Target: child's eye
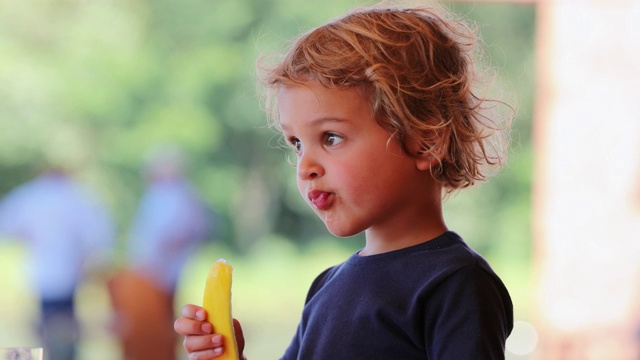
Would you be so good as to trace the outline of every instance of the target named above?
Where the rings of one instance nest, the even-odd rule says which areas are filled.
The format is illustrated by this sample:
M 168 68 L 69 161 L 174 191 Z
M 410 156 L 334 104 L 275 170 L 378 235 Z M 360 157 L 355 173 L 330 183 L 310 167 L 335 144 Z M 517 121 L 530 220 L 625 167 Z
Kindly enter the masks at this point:
M 334 133 L 329 132 L 324 134 L 324 142 L 326 145 L 333 146 L 337 145 L 343 141 L 343 137 L 339 135 Z
M 296 153 L 300 153 L 302 149 L 302 144 L 298 138 L 294 137 L 290 137 L 288 140 L 289 143 L 292 148 L 294 148 Z

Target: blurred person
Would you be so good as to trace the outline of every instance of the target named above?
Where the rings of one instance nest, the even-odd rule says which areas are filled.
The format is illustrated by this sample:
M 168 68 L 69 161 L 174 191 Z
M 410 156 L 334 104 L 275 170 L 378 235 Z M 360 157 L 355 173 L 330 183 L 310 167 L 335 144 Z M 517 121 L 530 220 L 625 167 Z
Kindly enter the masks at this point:
M 6 237 L 24 242 L 28 250 L 28 264 L 33 288 L 39 298 L 40 308 L 40 319 L 38 325 L 38 332 L 45 350 L 47 360 L 71 360 L 76 358 L 80 329 L 76 313 L 75 294 L 84 277 L 92 271 L 103 270 L 112 250 L 114 230 L 110 214 L 98 201 L 96 196 L 87 189 L 71 178 L 67 171 L 60 169 L 54 169 L 14 189 L 5 196 L 0 204 L 0 235 Z
M 274 123 L 295 154 L 298 188 L 304 200 L 334 236 L 347 237 L 365 232 L 365 246 L 340 264 L 321 272 L 309 288 L 298 329 L 281 359 L 505 359 L 505 342 L 513 327 L 513 306 L 508 290 L 486 260 L 445 224 L 442 205 L 444 195 L 473 185 L 491 175 L 488 167 L 503 164 L 504 149 L 501 135 L 513 114 L 493 111 L 502 101 L 482 97 L 477 91 L 473 45 L 477 37 L 468 27 L 433 8 L 373 8 L 357 10 L 299 36 L 279 62 L 265 68 L 263 81 L 278 113 Z M 206 320 L 208 315 L 200 305 L 187 304 L 174 324 L 176 332 L 186 336 L 183 345 L 190 359 L 219 358 L 225 350 L 222 337 Z M 235 329 L 239 351 L 244 358 L 244 336 L 238 322 Z
M 212 221 L 211 212 L 185 176 L 185 160 L 181 150 L 167 146 L 158 148 L 150 152 L 143 173 L 147 185 L 140 201 L 127 237 L 126 266 L 111 280 L 110 287 L 113 304 L 116 311 L 116 330 L 121 342 L 124 359 L 175 359 L 176 335 L 171 328 L 174 320 L 174 297 L 181 272 L 188 258 L 209 235 Z

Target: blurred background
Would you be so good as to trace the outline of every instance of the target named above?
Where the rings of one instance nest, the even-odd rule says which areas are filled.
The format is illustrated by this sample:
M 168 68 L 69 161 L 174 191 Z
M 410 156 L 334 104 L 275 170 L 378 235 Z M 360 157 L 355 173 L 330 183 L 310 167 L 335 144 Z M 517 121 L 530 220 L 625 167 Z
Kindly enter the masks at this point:
M 222 257 L 234 266 L 234 316 L 241 320 L 248 343 L 246 354 L 251 359 L 274 359 L 281 355 L 293 336 L 309 284 L 319 272 L 344 260 L 363 245 L 363 238 L 334 239 L 300 199 L 295 186 L 294 169 L 288 164 L 275 132 L 267 127 L 256 90 L 254 63 L 258 56 L 279 51 L 293 35 L 340 15 L 352 7 L 376 2 L 351 0 L 299 1 L 288 0 L 142 1 L 129 2 L 105 0 L 77 1 L 30 0 L 17 2 L 0 2 L 0 196 L 56 165 L 72 173 L 78 181 L 94 190 L 113 218 L 112 266 L 89 273 L 75 295 L 80 330 L 78 360 L 119 359 L 121 350 L 113 329 L 115 320 L 107 282 L 118 269 L 128 264 L 129 235 L 145 188 L 144 169 L 154 148 L 169 146 L 180 149 L 184 174 L 207 207 L 212 220 L 205 240 L 187 257 L 175 288 L 174 310 L 186 303 L 200 303 L 209 264 Z M 507 359 L 633 359 L 628 355 L 611 355 L 619 340 L 638 348 L 634 312 L 640 193 L 638 108 L 622 111 L 619 106 L 637 102 L 637 90 L 621 100 L 622 86 L 638 76 L 639 53 L 624 54 L 626 61 L 613 66 L 605 48 L 600 62 L 578 67 L 577 78 L 568 74 L 588 55 L 596 22 L 609 31 L 601 34 L 599 47 L 618 41 L 638 45 L 638 26 L 629 21 L 640 8 L 629 0 L 606 5 L 594 1 L 562 6 L 553 2 L 443 2 L 444 6 L 478 25 L 487 62 L 496 69 L 498 86 L 516 102 L 509 163 L 492 181 L 455 194 L 445 202 L 447 224 L 487 258 L 509 288 L 514 302 L 516 325 L 508 344 Z M 7 237 L 0 240 L 0 346 L 38 345 L 34 325 L 38 322 L 39 304 L 27 276 L 31 258 L 24 244 Z M 562 216 L 598 206 L 581 199 L 606 200 L 610 179 L 621 195 L 611 201 L 625 202 L 623 222 L 608 222 L 619 234 L 589 232 L 589 224 L 606 224 L 611 212 L 562 220 Z M 585 110 L 585 105 L 606 105 L 609 93 L 589 80 L 596 68 L 612 74 L 617 112 Z M 615 329 L 615 336 L 591 355 L 576 354 L 577 339 L 594 339 L 594 329 Z M 598 270 L 583 271 L 592 255 L 615 239 L 616 243 Z M 564 307 L 554 307 L 555 297 L 569 283 L 592 292 L 564 294 L 560 301 Z M 566 94 L 583 110 L 573 116 L 570 107 L 559 110 L 559 94 Z M 599 287 L 595 272 L 623 288 L 624 295 Z M 619 309 L 591 320 L 591 307 L 608 304 Z M 601 168 L 612 161 L 608 140 L 617 143 L 619 167 Z M 583 304 L 584 311 L 572 314 L 583 295 L 601 299 L 596 304 Z M 593 159 L 580 149 L 609 154 L 581 167 L 576 164 Z M 624 135 L 593 141 L 612 128 Z M 593 245 L 589 254 L 574 250 L 586 242 Z M 578 193 L 575 186 L 594 180 L 596 184 Z M 612 276 L 603 275 L 622 263 L 621 269 Z M 562 137 L 578 128 L 581 136 Z M 551 277 L 556 288 L 545 287 Z M 621 300 L 612 305 L 606 296 Z M 559 188 L 553 179 L 564 179 Z M 563 194 L 575 195 L 564 202 Z M 560 270 L 552 265 L 564 261 Z M 554 60 L 565 60 L 560 68 Z

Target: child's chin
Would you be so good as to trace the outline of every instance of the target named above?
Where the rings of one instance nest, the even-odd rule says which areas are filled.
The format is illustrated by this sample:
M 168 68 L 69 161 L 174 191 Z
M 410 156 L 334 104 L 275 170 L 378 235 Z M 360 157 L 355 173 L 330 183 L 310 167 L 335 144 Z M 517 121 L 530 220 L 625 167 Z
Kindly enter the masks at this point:
M 346 237 L 350 237 L 358 234 L 363 231 L 359 230 L 347 229 L 332 227 L 333 226 L 325 224 L 325 225 L 328 231 L 334 236 L 343 238 Z

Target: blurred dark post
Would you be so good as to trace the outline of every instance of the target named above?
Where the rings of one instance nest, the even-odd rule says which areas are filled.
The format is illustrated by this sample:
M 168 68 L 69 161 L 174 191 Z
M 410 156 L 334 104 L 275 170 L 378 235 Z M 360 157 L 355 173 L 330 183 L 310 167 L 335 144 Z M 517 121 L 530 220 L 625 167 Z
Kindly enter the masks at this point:
M 536 324 L 541 336 L 535 359 L 639 359 L 640 301 L 640 208 L 635 197 L 640 186 L 640 87 L 638 83 L 640 76 L 640 3 L 636 1 L 538 1 L 538 83 L 535 134 L 536 158 L 534 200 L 536 285 Z
M 189 257 L 210 234 L 212 213 L 202 200 L 185 175 L 186 160 L 182 151 L 175 146 L 161 146 L 151 152 L 143 170 L 146 186 L 127 237 L 127 265 L 113 277 L 109 285 L 111 298 L 117 315 L 117 332 L 121 342 L 124 359 L 175 360 L 177 337 L 173 330 L 174 312 L 174 297 L 180 273 Z
M 62 169 L 53 169 L 37 178 L 17 187 L 5 196 L 0 206 L 0 233 L 4 236 L 22 241 L 28 249 L 28 261 L 33 290 L 40 300 L 40 321 L 38 325 L 38 332 L 48 360 L 72 360 L 76 358 L 77 346 L 80 335 L 80 328 L 77 318 L 74 298 L 78 287 L 92 267 L 104 266 L 112 250 L 113 230 L 110 216 L 89 191 L 71 178 L 67 171 Z

